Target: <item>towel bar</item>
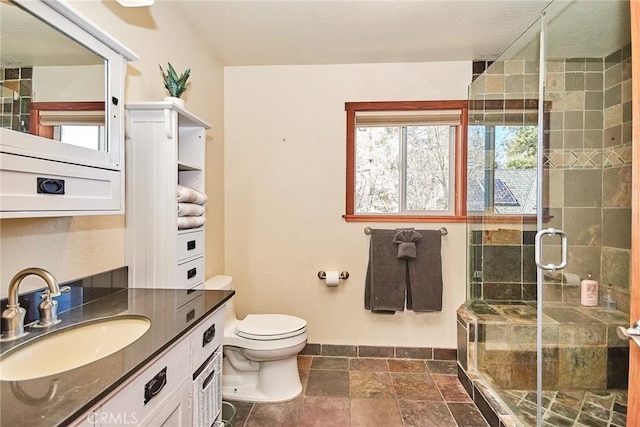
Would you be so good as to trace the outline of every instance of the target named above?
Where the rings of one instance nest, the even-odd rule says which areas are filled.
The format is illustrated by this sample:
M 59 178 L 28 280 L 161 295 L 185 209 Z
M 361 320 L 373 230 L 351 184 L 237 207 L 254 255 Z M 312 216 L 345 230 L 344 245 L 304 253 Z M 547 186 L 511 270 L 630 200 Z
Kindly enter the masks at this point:
M 442 236 L 444 236 L 448 234 L 448 232 L 447 228 L 443 227 L 442 227 L 438 230 L 440 231 Z M 369 235 L 371 234 L 371 227 L 368 226 L 364 228 L 364 234 Z

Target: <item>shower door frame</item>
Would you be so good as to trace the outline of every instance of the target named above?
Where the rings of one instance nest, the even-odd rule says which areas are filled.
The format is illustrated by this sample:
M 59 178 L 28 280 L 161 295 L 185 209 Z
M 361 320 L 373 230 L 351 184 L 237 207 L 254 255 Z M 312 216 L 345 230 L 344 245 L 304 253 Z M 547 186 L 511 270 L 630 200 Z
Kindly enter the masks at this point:
M 632 214 L 631 290 L 630 324 L 640 319 L 640 0 L 630 0 L 631 14 L 632 71 L 632 103 L 633 107 L 632 148 L 632 197 Z M 627 425 L 634 426 L 640 425 L 640 346 L 630 343 L 630 356 L 628 400 Z

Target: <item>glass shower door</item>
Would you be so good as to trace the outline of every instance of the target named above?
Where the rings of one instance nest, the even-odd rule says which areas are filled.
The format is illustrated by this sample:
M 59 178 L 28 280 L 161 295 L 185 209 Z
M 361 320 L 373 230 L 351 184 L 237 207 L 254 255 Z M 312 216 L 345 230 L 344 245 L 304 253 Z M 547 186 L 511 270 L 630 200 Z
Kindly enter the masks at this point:
M 544 77 L 543 101 L 540 106 L 540 125 L 543 130 L 538 147 L 538 184 L 537 243 L 536 251 L 538 302 L 538 425 L 545 423 L 556 425 L 623 423 L 628 373 L 628 343 L 618 338 L 614 330 L 617 325 L 629 323 L 629 287 L 631 219 L 631 79 L 629 13 L 629 1 L 577 1 L 554 2 L 547 8 L 543 25 L 541 73 Z
M 536 425 L 537 350 L 536 331 L 536 268 L 534 260 L 534 239 L 536 232 L 538 126 L 540 51 L 540 35 L 541 23 L 536 21 L 470 85 L 467 163 L 467 205 L 470 240 L 469 272 L 470 282 L 468 309 L 476 320 L 477 342 L 469 357 L 486 383 L 525 426 Z

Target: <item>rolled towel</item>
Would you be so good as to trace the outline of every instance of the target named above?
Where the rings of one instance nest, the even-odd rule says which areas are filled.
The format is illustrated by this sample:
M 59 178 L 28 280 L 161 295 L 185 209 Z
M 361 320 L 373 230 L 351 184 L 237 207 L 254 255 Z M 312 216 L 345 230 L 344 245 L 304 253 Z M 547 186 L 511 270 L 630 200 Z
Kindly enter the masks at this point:
M 398 243 L 398 258 L 416 258 L 416 246 L 415 242 L 423 237 L 412 228 L 406 229 L 399 229 L 392 239 L 393 243 Z
M 207 202 L 208 198 L 207 195 L 195 189 L 178 184 L 176 194 L 178 202 L 195 203 L 201 205 Z
M 205 210 L 203 206 L 198 204 L 192 203 L 178 203 L 177 208 L 177 213 L 179 217 L 192 216 L 201 216 L 204 214 Z
M 185 216 L 183 217 L 177 217 L 177 225 L 179 230 L 186 229 L 197 228 L 203 226 L 205 223 L 205 216 Z

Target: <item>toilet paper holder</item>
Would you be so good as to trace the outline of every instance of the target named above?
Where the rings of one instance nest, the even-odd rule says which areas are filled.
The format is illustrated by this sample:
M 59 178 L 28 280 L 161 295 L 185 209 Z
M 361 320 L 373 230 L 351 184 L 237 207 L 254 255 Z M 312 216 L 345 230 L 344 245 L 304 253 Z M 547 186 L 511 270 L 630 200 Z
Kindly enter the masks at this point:
M 349 272 L 347 271 L 341 271 L 339 275 L 339 279 L 344 280 L 348 279 L 349 277 Z M 326 272 L 324 271 L 318 271 L 317 275 L 319 279 L 323 280 L 326 279 Z

